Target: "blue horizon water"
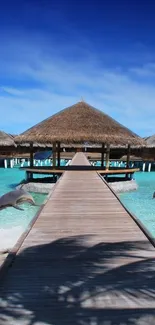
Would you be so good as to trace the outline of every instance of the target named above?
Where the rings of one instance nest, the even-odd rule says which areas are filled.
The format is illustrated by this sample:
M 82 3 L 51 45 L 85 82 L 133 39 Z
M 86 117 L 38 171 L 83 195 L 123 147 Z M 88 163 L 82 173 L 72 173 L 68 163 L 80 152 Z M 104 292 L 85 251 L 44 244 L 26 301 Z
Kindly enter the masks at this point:
M 155 239 L 155 199 L 152 199 L 154 191 L 155 191 L 155 172 L 139 172 L 134 174 L 134 177 L 138 185 L 138 190 L 126 193 L 124 193 L 120 194 L 120 199 L 127 209 L 137 217 L 151 234 Z

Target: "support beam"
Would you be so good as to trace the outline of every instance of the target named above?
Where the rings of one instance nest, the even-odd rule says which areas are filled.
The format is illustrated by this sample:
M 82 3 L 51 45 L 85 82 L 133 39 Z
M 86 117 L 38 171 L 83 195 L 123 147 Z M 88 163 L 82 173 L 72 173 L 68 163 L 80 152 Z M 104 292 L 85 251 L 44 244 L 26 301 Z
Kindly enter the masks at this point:
M 56 143 L 53 143 L 53 167 L 56 167 Z
M 30 167 L 33 167 L 33 144 L 31 141 L 30 146 Z
M 106 170 L 110 169 L 109 168 L 109 164 L 110 152 L 110 146 L 111 145 L 107 144 L 106 153 Z
M 101 167 L 105 166 L 104 165 L 104 154 L 105 144 L 103 142 L 102 146 L 101 157 Z
M 60 146 L 60 142 L 58 142 L 57 145 L 57 155 L 58 163 L 58 167 L 60 167 L 60 158 L 61 160 L 60 154 L 60 150 L 61 150 Z
M 130 144 L 128 144 L 127 153 L 127 168 L 129 168 L 130 164 L 130 155 L 131 149 Z

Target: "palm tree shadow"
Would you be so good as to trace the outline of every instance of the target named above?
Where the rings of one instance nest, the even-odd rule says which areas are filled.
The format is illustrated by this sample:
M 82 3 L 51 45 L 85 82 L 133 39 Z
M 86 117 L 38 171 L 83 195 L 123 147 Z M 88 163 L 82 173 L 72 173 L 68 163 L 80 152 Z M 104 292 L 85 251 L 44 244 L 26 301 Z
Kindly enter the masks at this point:
M 148 253 L 151 247 L 148 241 L 140 242 L 129 242 L 101 243 L 97 245 L 90 245 L 91 236 L 76 236 L 74 237 L 62 238 L 48 244 L 30 247 L 24 250 L 17 256 L 13 265 L 10 269 L 1 286 L 0 321 L 0 325 L 15 324 L 22 324 L 22 320 L 26 318 L 28 325 L 46 324 L 61 325 L 65 324 L 86 325 L 144 325 L 142 324 L 154 325 L 155 313 L 155 290 L 154 281 L 155 261 L 151 258 L 147 258 L 146 250 Z M 142 256 L 136 253 L 140 251 Z M 13 319 L 14 323 L 10 323 Z

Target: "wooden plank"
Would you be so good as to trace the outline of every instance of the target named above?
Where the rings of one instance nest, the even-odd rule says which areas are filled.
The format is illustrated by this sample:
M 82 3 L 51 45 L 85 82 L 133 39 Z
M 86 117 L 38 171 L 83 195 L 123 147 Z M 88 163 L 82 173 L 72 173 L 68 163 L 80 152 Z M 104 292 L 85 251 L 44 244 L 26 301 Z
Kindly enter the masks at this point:
M 44 325 L 51 324 L 77 324 L 96 324 L 109 325 L 131 324 L 136 325 L 141 324 L 154 325 L 155 309 L 155 280 L 154 276 L 155 268 L 155 250 L 144 234 L 107 185 L 95 171 L 75 171 L 65 171 L 26 238 L 20 248 L 13 264 L 0 286 L 0 324 L 7 325 L 40 324 Z M 77 153 L 72 161 L 72 165 L 90 165 L 83 153 Z
M 60 169 L 60 168 L 40 168 L 24 168 L 26 167 L 19 168 L 28 172 L 29 172 L 45 174 L 52 174 L 56 173 L 57 174 L 61 174 L 65 172 L 65 171 L 69 171 L 72 172 L 77 170 L 78 171 L 84 171 L 86 170 L 81 168 L 81 169 L 77 166 L 78 167 L 73 170 L 71 169 L 66 167 L 66 168 L 64 167 Z M 134 173 L 139 171 L 139 168 L 123 169 L 114 169 L 108 170 L 96 168 L 92 168 L 88 169 L 89 172 L 96 171 L 97 173 L 104 174 L 121 174 Z

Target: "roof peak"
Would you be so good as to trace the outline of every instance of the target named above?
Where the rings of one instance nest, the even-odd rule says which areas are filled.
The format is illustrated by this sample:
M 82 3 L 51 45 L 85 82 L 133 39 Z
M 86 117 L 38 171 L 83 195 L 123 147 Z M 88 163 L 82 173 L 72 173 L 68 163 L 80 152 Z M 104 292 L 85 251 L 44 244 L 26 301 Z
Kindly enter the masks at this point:
M 84 96 L 81 96 L 80 101 L 80 102 L 84 102 L 85 104 L 85 101 L 83 97 Z

